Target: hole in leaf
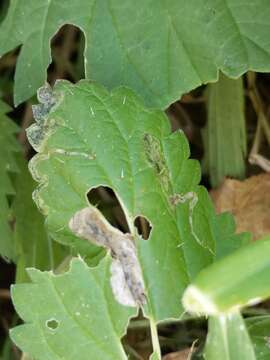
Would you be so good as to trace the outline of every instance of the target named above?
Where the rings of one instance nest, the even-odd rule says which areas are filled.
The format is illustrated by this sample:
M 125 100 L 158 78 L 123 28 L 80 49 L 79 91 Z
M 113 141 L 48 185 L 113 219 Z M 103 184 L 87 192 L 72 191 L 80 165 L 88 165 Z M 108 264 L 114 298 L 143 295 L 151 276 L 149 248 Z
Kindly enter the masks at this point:
M 7 1 L 1 1 L 0 4 L 0 22 L 5 18 L 9 8 L 10 4 L 10 0 L 5 0 Z
M 67 79 L 72 82 L 75 82 L 80 79 L 85 77 L 84 62 L 84 56 L 83 56 L 85 45 L 84 35 L 80 28 L 74 25 L 66 24 L 61 26 L 61 27 L 51 40 L 51 44 L 52 62 L 49 66 L 48 71 L 48 81 L 52 86 L 56 78 L 63 78 Z
M 59 321 L 58 321 L 55 319 L 51 319 L 46 321 L 46 325 L 49 329 L 54 330 L 56 330 L 57 329 L 59 325 Z
M 126 334 L 121 340 L 121 341 L 126 353 L 130 359 L 149 359 L 153 351 L 152 343 L 150 339 L 151 339 L 150 321 L 144 317 L 141 310 L 136 318 L 131 318 L 128 326 Z
M 110 224 L 125 233 L 130 232 L 129 229 L 124 212 L 120 203 L 115 193 L 111 188 L 104 186 L 98 186 L 100 187 L 93 188 L 89 191 L 87 195 L 88 199 L 91 204 L 99 209 Z
M 138 234 L 145 240 L 148 240 L 152 229 L 152 227 L 150 223 L 146 217 L 142 216 L 137 216 L 134 221 L 134 224 L 137 229 Z

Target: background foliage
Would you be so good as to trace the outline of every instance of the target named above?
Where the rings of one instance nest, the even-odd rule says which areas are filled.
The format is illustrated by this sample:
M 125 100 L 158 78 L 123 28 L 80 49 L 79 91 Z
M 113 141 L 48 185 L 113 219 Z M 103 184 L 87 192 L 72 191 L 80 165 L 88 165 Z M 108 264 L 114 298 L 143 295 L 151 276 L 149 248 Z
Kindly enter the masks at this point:
M 268 0 L 244 1 L 223 0 L 159 1 L 107 1 L 13 0 L 0 3 L 0 96 L 0 224 L 1 281 L 0 297 L 2 314 L 1 355 L 3 359 L 57 359 L 88 358 L 89 351 L 98 359 L 148 358 L 159 359 L 167 353 L 188 348 L 192 358 L 221 359 L 270 359 L 269 344 L 269 307 L 267 302 L 257 304 L 268 297 L 269 261 L 267 257 L 269 238 L 245 247 L 256 234 L 236 234 L 233 218 L 228 214 L 216 214 L 207 191 L 200 183 L 209 189 L 220 186 L 226 175 L 242 179 L 262 171 L 269 171 L 269 74 L 256 74 L 250 71 L 268 72 L 270 67 L 269 21 L 270 5 Z M 110 256 L 103 250 L 74 235 L 67 225 L 71 216 L 89 203 L 98 207 L 112 225 L 134 236 L 149 301 L 141 311 L 118 304 L 112 295 L 110 285 Z M 242 292 L 232 291 L 237 272 L 247 290 L 242 305 L 249 304 L 253 307 L 225 315 L 220 311 L 214 312 L 203 302 L 210 297 L 212 307 L 219 308 L 219 298 L 214 291 L 226 294 L 227 308 L 238 305 Z M 204 315 L 210 315 L 207 336 L 206 319 L 183 314 L 181 298 L 186 287 L 190 283 L 184 295 L 184 307 L 191 312 L 203 308 Z M 35 96 L 38 89 L 47 81 L 54 86 L 56 79 L 68 79 L 57 83 L 52 94 Z M 9 283 L 17 283 L 12 289 L 12 297 L 17 313 L 26 322 L 22 326 L 10 302 Z M 194 286 L 202 295 L 203 303 L 198 303 L 198 297 L 193 298 Z M 23 353 L 7 337 L 8 329 L 16 325 L 10 336 Z M 189 158 L 191 151 L 191 157 L 202 160 L 203 179 L 197 161 Z M 72 84 L 85 77 L 98 83 L 83 81 Z M 26 166 L 31 158 L 30 167 L 34 182 Z M 212 279 L 205 288 L 204 277 Z M 35 189 L 34 195 L 35 205 L 30 195 Z M 247 196 L 242 203 L 249 204 Z M 268 211 L 269 203 L 263 206 Z

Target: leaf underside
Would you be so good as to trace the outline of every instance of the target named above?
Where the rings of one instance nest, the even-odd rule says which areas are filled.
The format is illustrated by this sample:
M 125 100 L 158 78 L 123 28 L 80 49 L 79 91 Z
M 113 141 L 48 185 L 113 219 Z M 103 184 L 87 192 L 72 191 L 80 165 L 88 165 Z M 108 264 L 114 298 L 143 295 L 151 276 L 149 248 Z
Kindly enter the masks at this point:
M 205 2 L 197 0 L 171 0 L 165 3 L 161 0 L 143 0 L 135 1 L 108 0 L 104 1 L 84 0 L 77 2 L 68 0 L 64 3 L 60 0 L 45 1 L 41 0 L 22 0 L 11 2 L 8 13 L 0 28 L 0 56 L 18 46 L 23 45 L 18 61 L 15 77 L 15 103 L 18 104 L 32 96 L 44 82 L 48 65 L 51 61 L 50 52 L 50 40 L 63 24 L 73 24 L 82 30 L 86 38 L 85 57 L 85 69 L 86 77 L 97 81 L 111 89 L 120 85 L 129 86 L 142 96 L 149 105 L 164 108 L 176 100 L 184 93 L 204 83 L 216 81 L 219 69 L 230 77 L 238 77 L 248 70 L 261 71 L 269 71 L 270 67 L 269 19 L 270 13 L 270 4 L 268 0 L 209 0 Z

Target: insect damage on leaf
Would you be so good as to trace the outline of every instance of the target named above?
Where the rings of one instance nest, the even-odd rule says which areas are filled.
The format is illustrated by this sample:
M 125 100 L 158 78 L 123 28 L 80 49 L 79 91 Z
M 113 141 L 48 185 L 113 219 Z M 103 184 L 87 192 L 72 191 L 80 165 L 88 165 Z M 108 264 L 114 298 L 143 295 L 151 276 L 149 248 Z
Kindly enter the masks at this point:
M 26 130 L 29 141 L 35 150 L 39 151 L 44 138 L 48 131 L 52 132 L 55 127 L 52 119 L 49 124 L 47 121 L 48 115 L 52 109 L 58 102 L 58 100 L 54 94 L 52 89 L 48 83 L 47 83 L 37 91 L 37 96 L 39 104 L 32 106 L 32 110 L 34 119 L 35 119 L 36 123 L 31 126 Z
M 46 321 L 46 326 L 51 330 L 56 330 L 59 326 L 59 321 L 54 318 L 52 318 Z
M 96 244 L 96 245 L 104 247 L 110 250 L 112 256 L 111 275 L 111 284 L 112 290 L 118 302 L 124 305 L 131 306 L 142 306 L 146 301 L 144 284 L 140 265 L 138 260 L 134 243 L 130 234 L 125 234 L 108 223 L 99 210 L 94 207 L 87 207 L 75 213 L 69 222 L 69 226 L 73 233 L 80 237 L 88 240 Z
M 194 192 L 189 192 L 185 194 L 175 194 L 171 196 L 170 197 L 170 201 L 172 205 L 177 206 L 177 204 L 182 203 L 188 202 L 189 204 L 189 220 L 190 230 L 192 235 L 195 239 L 201 246 L 206 247 L 204 243 L 203 243 L 197 235 L 194 229 L 193 218 L 193 212 L 196 205 L 198 201 L 198 197 L 196 193 Z M 208 248 L 211 253 L 212 251 L 211 249 L 207 247 Z
M 46 84 L 37 91 L 37 97 L 40 104 L 34 105 L 32 106 L 33 116 L 37 123 L 41 123 L 43 121 L 44 117 L 48 115 L 52 107 L 56 103 L 56 99 L 54 98 L 52 89 L 49 84 L 46 83 Z
M 146 133 L 143 138 L 144 148 L 147 159 L 150 164 L 155 170 L 159 178 L 162 185 L 166 192 L 169 190 L 169 177 L 168 170 L 166 166 L 165 160 L 163 156 L 160 141 L 154 136 L 150 134 Z

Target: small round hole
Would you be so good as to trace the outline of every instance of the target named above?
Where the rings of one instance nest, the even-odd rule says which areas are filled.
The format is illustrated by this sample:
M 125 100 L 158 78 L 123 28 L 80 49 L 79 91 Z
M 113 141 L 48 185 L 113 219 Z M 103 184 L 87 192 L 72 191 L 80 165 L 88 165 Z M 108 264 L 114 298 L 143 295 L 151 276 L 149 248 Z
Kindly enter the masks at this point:
M 46 321 L 46 325 L 49 329 L 54 330 L 56 330 L 57 329 L 59 325 L 59 321 L 58 321 L 55 319 L 51 319 Z
M 134 221 L 134 224 L 137 229 L 138 234 L 145 240 L 148 240 L 152 229 L 152 227 L 150 223 L 146 217 L 142 216 L 137 216 Z

